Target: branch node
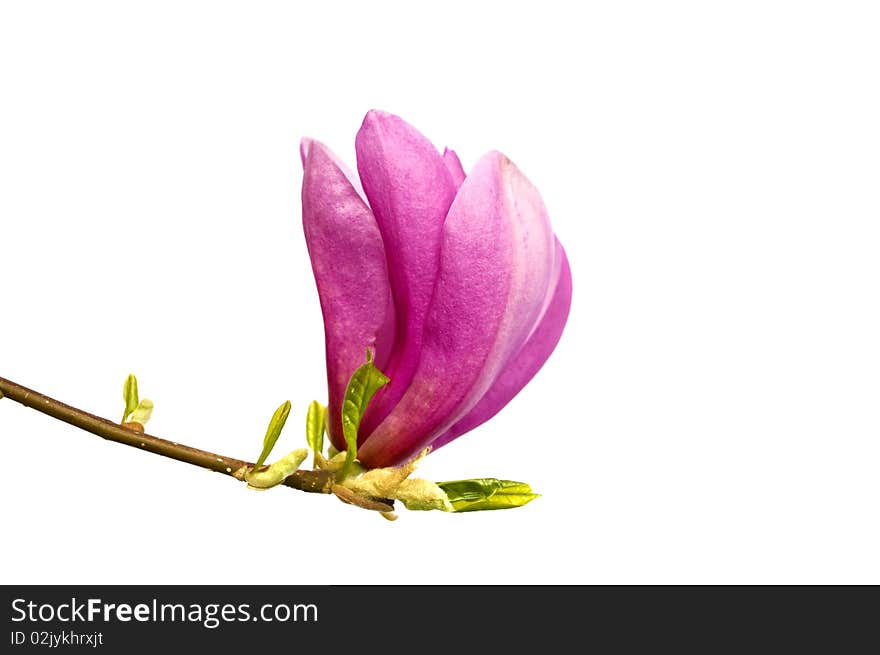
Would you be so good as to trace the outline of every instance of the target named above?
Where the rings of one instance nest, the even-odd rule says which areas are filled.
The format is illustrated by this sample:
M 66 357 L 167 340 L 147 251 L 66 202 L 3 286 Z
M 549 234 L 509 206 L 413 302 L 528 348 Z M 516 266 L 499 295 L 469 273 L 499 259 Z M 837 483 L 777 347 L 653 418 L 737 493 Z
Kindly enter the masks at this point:
M 384 514 L 389 513 L 393 513 L 394 507 L 383 500 L 367 497 L 352 491 L 342 485 L 334 484 L 331 488 L 332 493 L 343 502 L 357 506 L 368 510 L 377 511 Z

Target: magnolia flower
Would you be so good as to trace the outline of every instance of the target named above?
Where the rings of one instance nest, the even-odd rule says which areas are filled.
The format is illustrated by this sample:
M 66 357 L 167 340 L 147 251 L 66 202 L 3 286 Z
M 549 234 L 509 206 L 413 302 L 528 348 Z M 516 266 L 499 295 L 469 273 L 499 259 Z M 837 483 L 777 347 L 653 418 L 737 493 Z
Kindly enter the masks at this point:
M 397 116 L 370 110 L 355 139 L 359 180 L 328 148 L 316 140 L 304 139 L 301 145 L 304 174 L 302 191 L 303 225 L 324 318 L 329 399 L 326 428 L 336 449 L 346 449 L 340 412 L 349 378 L 371 349 L 377 366 L 391 381 L 376 393 L 365 413 L 358 432 L 358 459 L 368 468 L 400 465 L 427 447 L 438 448 L 485 422 L 503 408 L 539 370 L 558 342 L 567 319 L 571 296 L 571 276 L 565 253 L 553 233 L 540 194 L 512 162 L 499 152 L 486 153 L 466 176 L 456 153 L 448 149 L 441 154 L 422 134 Z

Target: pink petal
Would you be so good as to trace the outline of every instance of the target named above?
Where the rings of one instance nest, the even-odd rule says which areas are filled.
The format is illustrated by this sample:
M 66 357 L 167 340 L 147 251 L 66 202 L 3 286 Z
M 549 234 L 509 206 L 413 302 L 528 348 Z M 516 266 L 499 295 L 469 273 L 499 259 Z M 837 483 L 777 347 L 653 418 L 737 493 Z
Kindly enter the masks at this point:
M 356 138 L 358 170 L 384 243 L 392 295 L 396 310 L 396 339 L 388 363 L 383 371 L 391 380 L 372 400 L 361 425 L 361 439 L 365 438 L 385 417 L 397 403 L 409 386 L 418 363 L 422 345 L 424 325 L 438 270 L 440 242 L 444 220 L 457 191 L 444 160 L 433 145 L 413 127 L 394 115 L 374 110 L 368 113 Z
M 569 314 L 572 290 L 571 272 L 562 246 L 556 241 L 557 260 L 559 264 L 553 288 L 548 296 L 549 301 L 534 330 L 520 350 L 512 357 L 488 391 L 466 415 L 448 430 L 431 443 L 432 449 L 437 449 L 490 419 L 512 400 L 535 375 L 547 360 L 559 341 Z
M 328 379 L 328 429 L 333 444 L 339 449 L 345 448 L 341 422 L 341 408 L 345 390 L 351 373 L 365 361 L 367 347 L 374 347 L 379 368 L 386 364 L 394 334 L 394 314 L 382 240 L 372 212 L 351 180 L 351 175 L 329 149 L 318 141 L 304 140 L 301 147 L 304 163 L 304 174 L 302 191 L 303 225 L 324 318 Z
M 507 158 L 494 151 L 481 159 L 459 189 L 444 226 L 437 285 L 427 318 L 418 368 L 400 402 L 359 448 L 359 458 L 368 467 L 394 465 L 410 458 L 461 419 L 482 398 L 505 365 L 528 338 L 543 309 L 553 273 L 554 239 L 539 193 Z
M 456 189 L 460 187 L 466 176 L 463 167 L 455 151 L 445 147 L 442 157 L 449 171 Z

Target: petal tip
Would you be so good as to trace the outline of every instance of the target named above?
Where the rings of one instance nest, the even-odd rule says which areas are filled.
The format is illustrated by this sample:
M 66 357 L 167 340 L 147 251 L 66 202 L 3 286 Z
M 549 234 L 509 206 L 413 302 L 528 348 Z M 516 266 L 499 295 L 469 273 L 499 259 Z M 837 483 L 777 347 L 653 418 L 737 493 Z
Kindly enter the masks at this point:
M 307 137 L 301 138 L 299 150 L 300 149 L 301 160 L 304 167 L 307 160 L 312 146 L 314 142 L 314 139 Z
M 500 152 L 495 150 L 492 150 L 487 152 L 478 159 L 468 176 L 476 178 L 483 176 L 489 176 L 496 180 L 503 179 L 503 175 L 512 164 L 508 158 Z
M 380 120 L 390 118 L 399 118 L 392 113 L 382 110 L 373 108 L 373 109 L 368 110 L 365 116 L 364 121 L 373 120 Z
M 416 129 L 398 115 L 383 110 L 375 109 L 370 109 L 366 114 L 362 123 L 358 136 L 363 132 L 368 131 L 373 131 L 377 133 L 397 133 Z
M 501 152 L 493 149 L 490 153 L 498 164 L 502 171 L 506 171 L 517 170 L 516 166 L 513 162 L 508 156 Z
M 370 125 L 379 123 L 394 119 L 400 120 L 398 117 L 385 111 L 377 109 L 370 109 L 365 116 L 362 123 L 362 128 Z
M 442 157 L 444 161 L 456 187 L 456 189 L 460 187 L 463 182 L 466 178 L 466 174 L 459 158 L 456 152 L 448 147 L 444 147 Z

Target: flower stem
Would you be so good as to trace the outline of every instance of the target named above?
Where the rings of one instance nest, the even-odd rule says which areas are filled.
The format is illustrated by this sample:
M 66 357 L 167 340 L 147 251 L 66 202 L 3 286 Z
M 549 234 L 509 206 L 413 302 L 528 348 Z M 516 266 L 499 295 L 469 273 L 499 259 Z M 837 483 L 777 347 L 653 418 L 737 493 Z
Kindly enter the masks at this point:
M 253 463 L 184 445 L 129 428 L 73 407 L 11 381 L 0 377 L 0 399 L 5 397 L 57 419 L 108 440 L 143 450 L 243 480 L 243 474 Z M 321 470 L 298 470 L 284 480 L 284 485 L 306 492 L 331 494 L 334 474 Z

